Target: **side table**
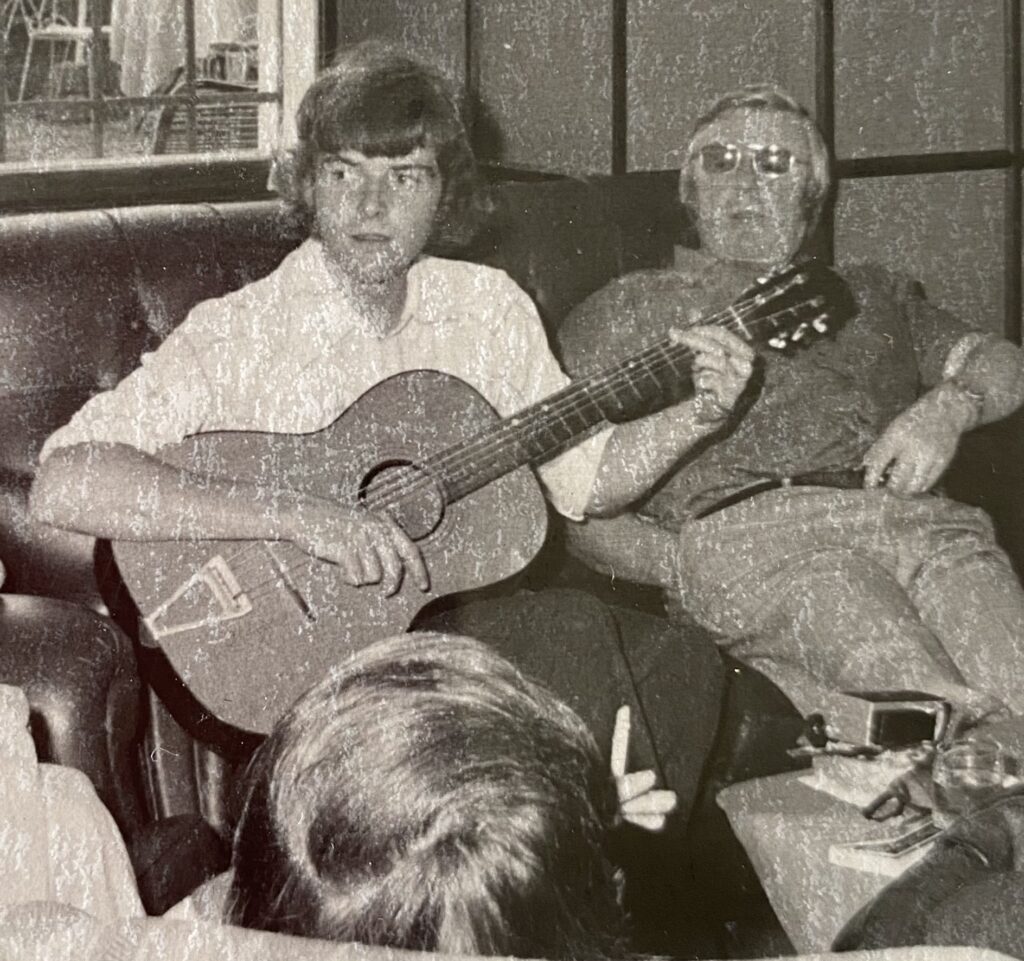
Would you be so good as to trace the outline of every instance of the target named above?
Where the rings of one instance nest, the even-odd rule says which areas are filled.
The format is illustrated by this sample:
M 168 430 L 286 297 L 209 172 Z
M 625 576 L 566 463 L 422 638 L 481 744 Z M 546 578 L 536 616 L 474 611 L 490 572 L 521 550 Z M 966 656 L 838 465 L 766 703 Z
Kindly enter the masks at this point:
M 829 860 L 829 848 L 832 843 L 863 840 L 891 833 L 893 824 L 866 820 L 854 806 L 810 787 L 799 780 L 805 772 L 791 772 L 730 785 L 720 792 L 717 799 L 757 873 L 768 898 L 790 940 L 799 953 L 827 951 L 847 920 L 891 881 L 890 877 L 832 864 Z

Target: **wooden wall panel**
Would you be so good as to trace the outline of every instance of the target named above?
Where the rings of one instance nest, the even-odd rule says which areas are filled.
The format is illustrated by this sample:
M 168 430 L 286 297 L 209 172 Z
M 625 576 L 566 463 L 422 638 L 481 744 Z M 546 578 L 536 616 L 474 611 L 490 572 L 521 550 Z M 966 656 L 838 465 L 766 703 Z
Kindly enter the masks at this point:
M 509 166 L 578 174 L 611 171 L 611 74 L 612 44 L 610 0 L 476 0 L 478 53 L 481 107 L 490 127 L 501 135 L 497 138 L 480 138 L 478 145 L 484 161 L 499 160 Z
M 461 85 L 465 76 L 465 0 L 338 0 L 337 22 L 339 44 L 346 44 L 376 36 L 402 44 L 412 53 L 440 68 Z
M 1003 256 L 1004 192 L 1005 172 L 989 172 L 924 175 L 847 181 L 842 184 L 836 209 L 836 260 L 873 260 L 904 271 L 923 282 L 930 298 L 971 322 L 1002 334 L 1004 285 Z
M 835 0 L 836 56 L 836 149 L 839 157 L 997 148 L 1003 145 L 1004 78 L 1002 0 L 929 0 L 928 4 L 917 0 Z
M 629 0 L 627 63 L 628 132 L 628 169 L 658 169 L 679 167 L 680 153 L 698 116 L 719 95 L 746 83 L 771 82 L 780 84 L 813 110 L 815 97 L 815 0 L 762 0 L 758 2 L 709 2 L 705 0 Z

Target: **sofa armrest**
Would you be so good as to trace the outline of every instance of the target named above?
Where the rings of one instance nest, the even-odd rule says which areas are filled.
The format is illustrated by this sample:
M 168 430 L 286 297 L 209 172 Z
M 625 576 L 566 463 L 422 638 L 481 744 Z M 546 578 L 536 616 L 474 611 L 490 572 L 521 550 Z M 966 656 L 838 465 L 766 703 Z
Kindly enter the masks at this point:
M 31 709 L 31 726 L 39 760 L 76 768 L 87 775 L 128 840 L 144 821 L 135 754 L 139 735 L 140 683 L 130 640 L 108 619 L 75 603 L 22 595 L 0 594 L 0 681 L 23 688 Z

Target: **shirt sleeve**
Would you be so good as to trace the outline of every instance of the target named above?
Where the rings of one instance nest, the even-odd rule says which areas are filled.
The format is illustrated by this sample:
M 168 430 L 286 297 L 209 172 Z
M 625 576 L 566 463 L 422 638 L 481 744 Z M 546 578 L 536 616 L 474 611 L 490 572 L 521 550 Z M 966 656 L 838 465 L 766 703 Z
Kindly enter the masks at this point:
M 943 380 L 947 362 L 957 345 L 973 334 L 985 337 L 981 331 L 958 318 L 948 311 L 933 304 L 928 300 L 921 284 L 908 278 L 897 276 L 894 280 L 896 295 L 909 328 L 921 381 L 925 388 L 931 388 Z
M 504 358 L 502 368 L 494 372 L 503 382 L 492 396 L 505 398 L 501 415 L 507 416 L 562 389 L 570 382 L 553 355 L 540 318 L 529 296 L 509 281 L 511 288 L 507 307 L 495 331 L 501 342 L 495 356 Z M 561 515 L 577 520 L 582 520 L 610 430 L 606 429 L 539 467 L 538 472 L 551 502 Z
M 91 442 L 122 443 L 151 454 L 202 429 L 215 398 L 200 359 L 204 351 L 189 334 L 189 318 L 173 331 L 156 351 L 143 355 L 141 365 L 112 389 L 96 395 L 77 412 L 69 423 L 50 436 L 41 450 L 40 461 L 44 460 L 57 448 Z

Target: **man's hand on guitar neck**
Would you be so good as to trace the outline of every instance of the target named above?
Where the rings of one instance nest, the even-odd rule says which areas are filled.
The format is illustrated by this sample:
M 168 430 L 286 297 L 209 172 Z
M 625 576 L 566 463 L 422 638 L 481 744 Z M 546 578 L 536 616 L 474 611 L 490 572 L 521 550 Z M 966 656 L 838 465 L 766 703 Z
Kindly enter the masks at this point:
M 337 565 L 346 583 L 356 586 L 379 584 L 382 593 L 389 597 L 398 591 L 407 573 L 421 591 L 429 590 L 429 576 L 420 549 L 390 517 L 312 497 L 303 497 L 287 512 L 282 536 L 310 555 Z
M 669 336 L 675 343 L 689 349 L 694 397 L 644 418 L 616 425 L 606 446 L 586 511 L 589 516 L 609 516 L 619 512 L 647 491 L 696 443 L 725 425 L 732 409 L 745 389 L 752 373 L 755 353 L 752 347 L 730 331 L 716 326 L 700 325 L 684 329 L 672 329 Z

